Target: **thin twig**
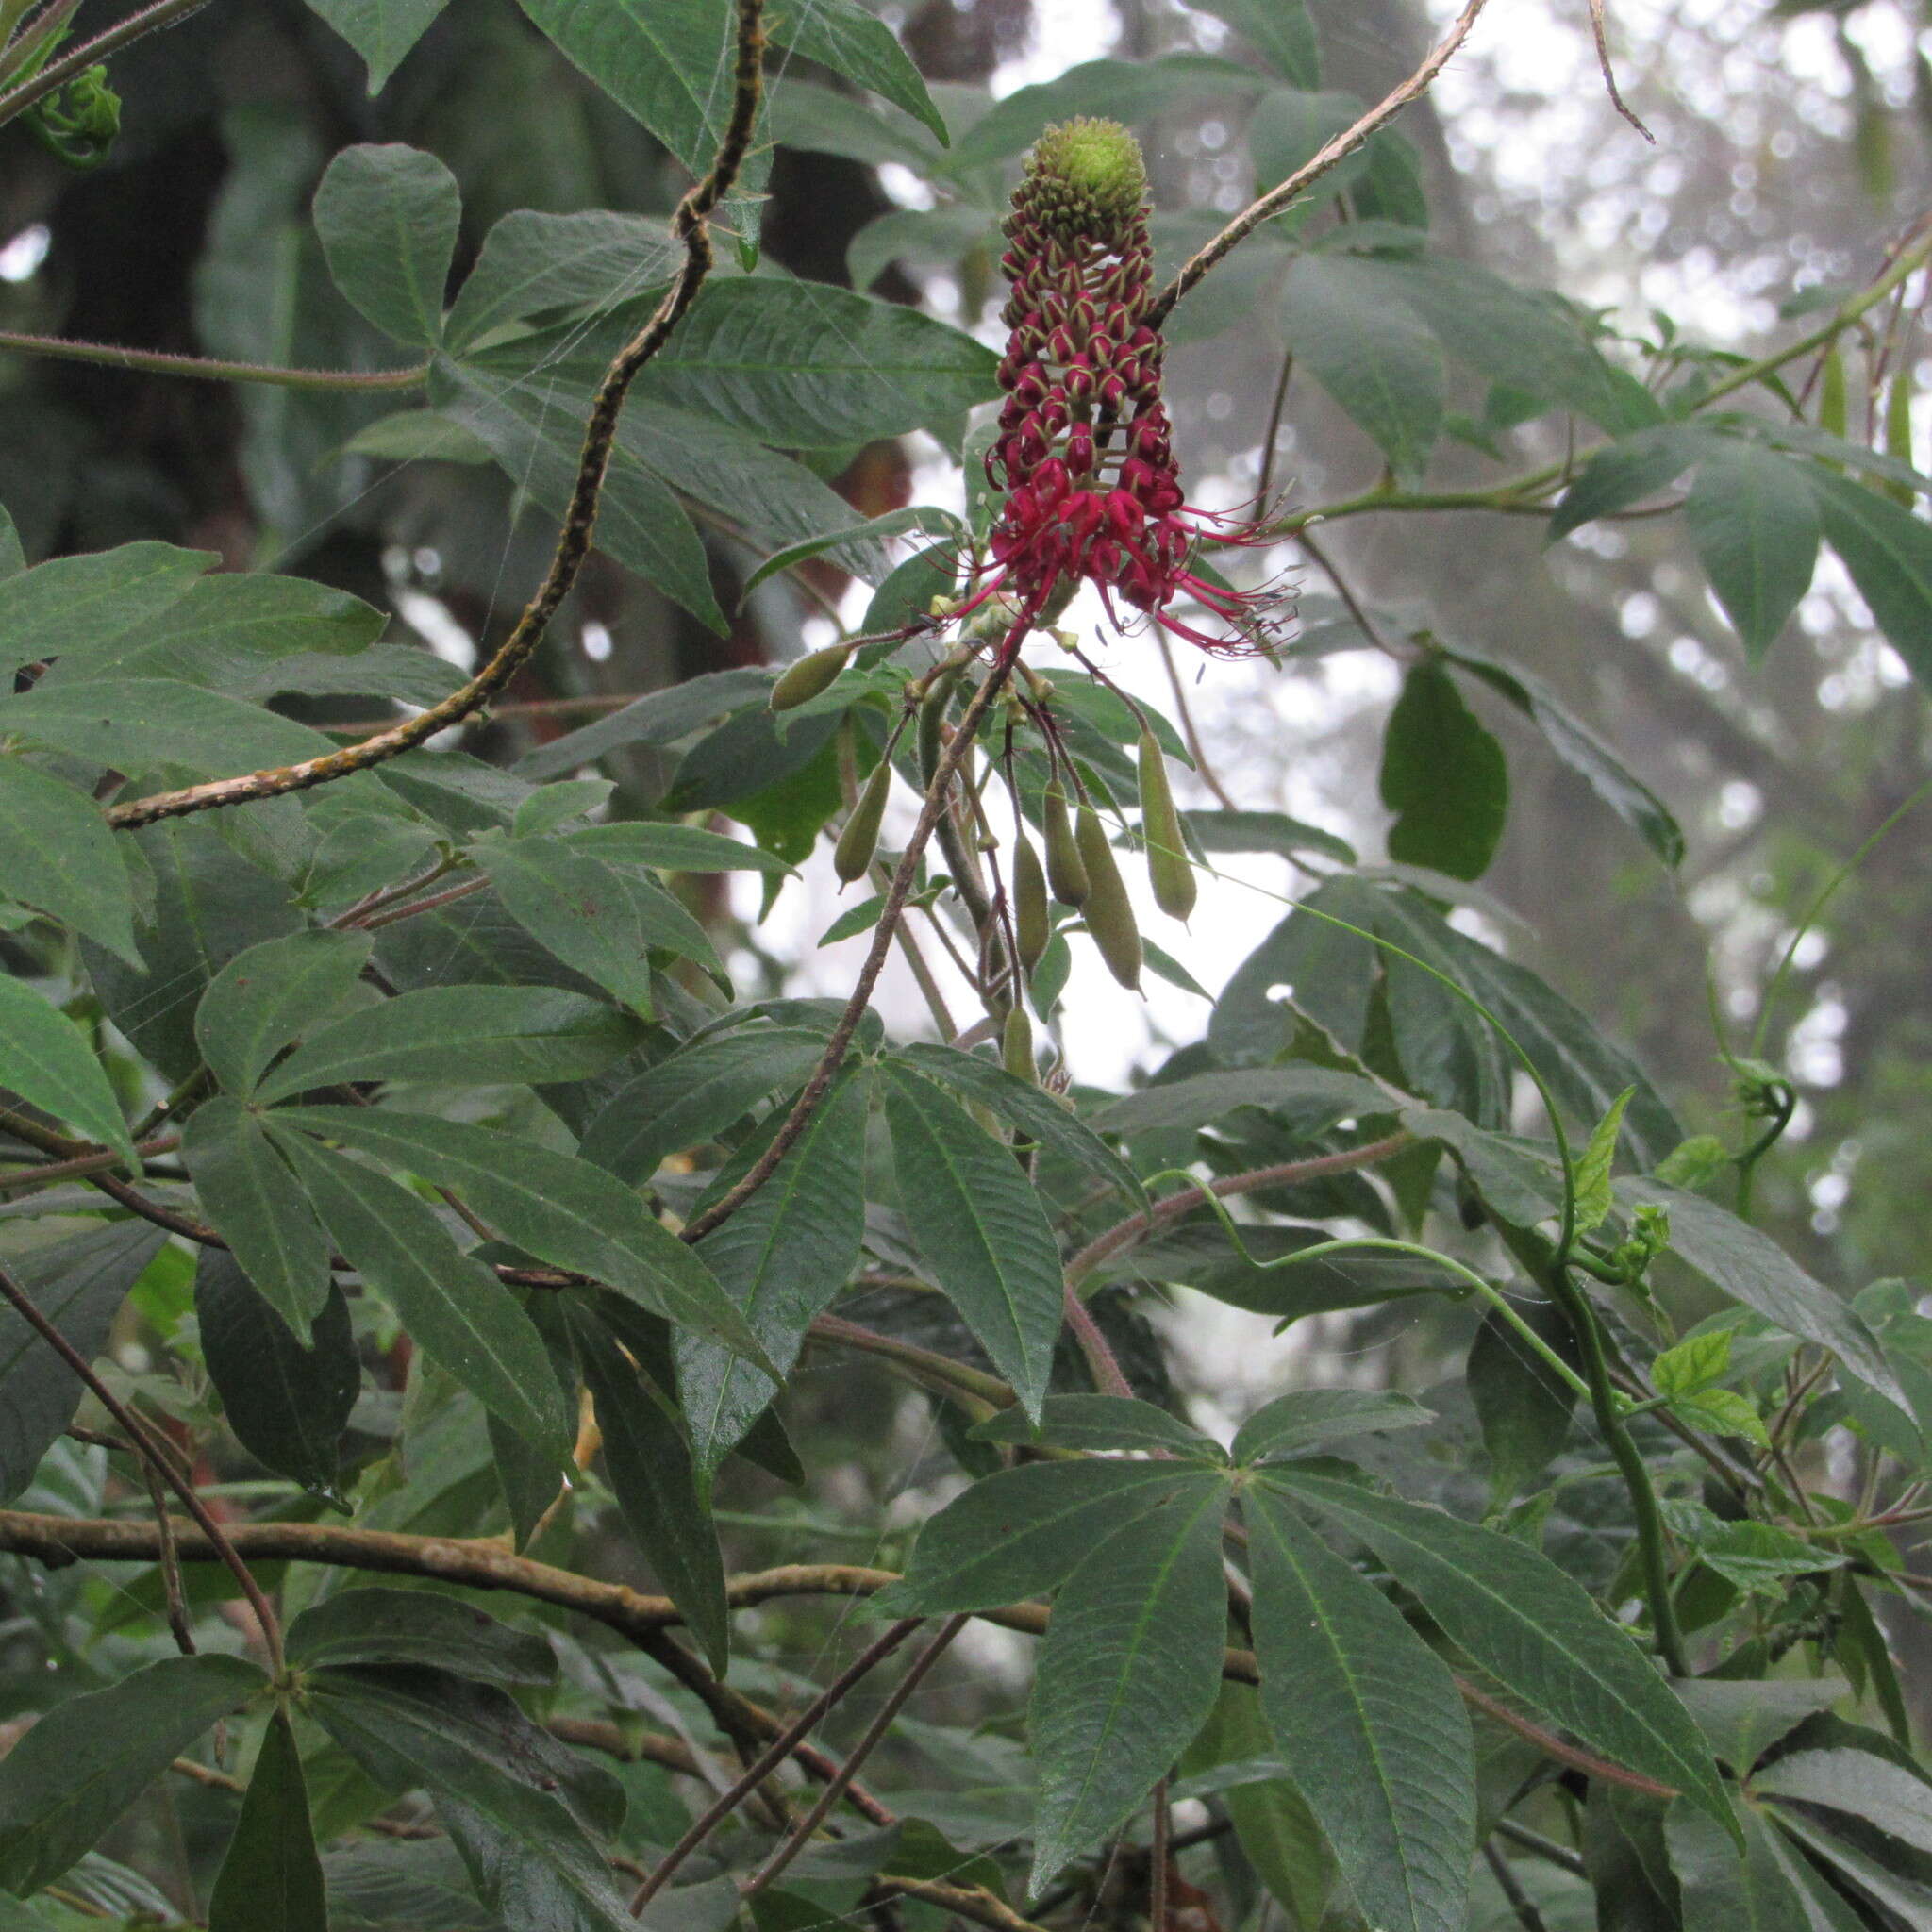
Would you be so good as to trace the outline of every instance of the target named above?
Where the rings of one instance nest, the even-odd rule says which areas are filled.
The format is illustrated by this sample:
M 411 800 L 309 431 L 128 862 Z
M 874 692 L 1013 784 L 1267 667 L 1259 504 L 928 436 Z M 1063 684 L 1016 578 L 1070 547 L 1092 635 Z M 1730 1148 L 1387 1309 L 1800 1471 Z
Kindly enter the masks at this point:
M 192 1483 L 176 1471 L 171 1459 L 162 1453 L 143 1424 L 108 1388 L 90 1364 L 4 1268 L 0 1268 L 0 1294 L 59 1357 L 115 1420 L 126 1439 L 176 1494 L 219 1557 L 225 1564 L 255 1612 L 275 1676 L 279 1679 L 285 1671 L 279 1625 L 271 1604 L 229 1537 L 204 1506 Z M 156 1527 L 154 1556 L 158 1558 L 165 1544 L 164 1532 Z
M 1495 1833 L 1575 1876 L 1587 1876 L 1588 1868 L 1579 1854 L 1507 1817 L 1494 1825 Z
M 1268 1188 L 1289 1186 L 1375 1164 L 1391 1157 L 1412 1142 L 1413 1137 L 1403 1131 L 1358 1147 L 1226 1176 L 1201 1187 L 1190 1188 L 1154 1202 L 1151 1211 L 1137 1212 L 1094 1239 L 1067 1263 L 1067 1281 L 1077 1282 L 1106 1259 L 1162 1225 L 1203 1205 L 1209 1194 L 1224 1199 Z
M 804 1850 L 916 1689 L 968 1622 L 967 1613 L 957 1613 L 947 1620 L 883 1701 L 873 1721 L 808 1811 L 741 1890 L 741 1898 L 748 1901 L 774 1882 Z
M 855 1685 L 918 1629 L 923 1619 L 911 1618 L 894 1624 L 869 1646 L 791 1722 L 723 1793 L 696 1819 L 652 1871 L 630 1902 L 631 1916 L 638 1917 L 689 1857 L 758 1785 L 779 1766 Z
M 124 829 L 194 812 L 308 789 L 398 757 L 475 712 L 508 686 L 539 646 L 589 554 L 623 406 L 634 378 L 662 347 L 697 297 L 714 258 L 706 221 L 736 179 L 750 147 L 762 90 L 762 0 L 738 0 L 737 61 L 731 116 L 710 171 L 681 199 L 671 225 L 687 256 L 681 270 L 643 328 L 619 351 L 600 383 L 590 414 L 570 501 L 545 576 L 503 645 L 478 673 L 449 697 L 412 718 L 357 744 L 290 766 L 265 770 L 125 802 L 108 812 L 109 824 Z
M 1415 655 L 1413 648 L 1400 649 L 1391 645 L 1370 617 L 1342 573 L 1309 531 L 1304 527 L 1293 540 L 1320 568 L 1328 578 L 1342 605 L 1372 644 L 1385 655 L 1399 661 L 1406 661 Z
M 1152 1805 L 1152 1833 L 1150 1848 L 1149 1915 L 1152 1932 L 1168 1932 L 1168 1865 L 1172 1855 L 1170 1805 L 1168 1781 L 1164 1776 L 1154 1787 Z
M 944 747 L 925 794 L 921 812 L 898 863 L 867 956 L 857 976 L 853 991 L 815 1069 L 771 1142 L 741 1181 L 709 1208 L 697 1215 L 682 1229 L 680 1239 L 693 1243 L 723 1223 L 764 1184 L 797 1140 L 836 1076 L 882 970 L 906 903 L 917 880 L 920 859 L 945 808 L 949 788 L 973 741 L 978 726 L 1008 677 L 1020 641 L 1031 627 L 1032 614 L 1023 612 L 968 707 L 958 731 Z
M 168 1512 L 162 1480 L 152 1462 L 142 1457 L 139 1461 L 149 1495 L 158 1537 L 158 1565 L 163 1586 L 166 1622 L 182 1656 L 195 1656 L 197 1648 L 190 1623 L 178 1555 Z
M 1173 308 L 1231 250 L 1264 223 L 1293 205 L 1306 189 L 1363 145 L 1373 135 L 1427 90 L 1468 36 L 1488 0 L 1469 0 L 1455 24 L 1412 75 L 1350 126 L 1324 144 L 1310 159 L 1272 191 L 1256 200 L 1189 260 L 1156 301 L 1145 318 L 1147 325 L 1158 330 Z
M 1590 15 L 1596 55 L 1603 83 L 1615 110 L 1650 143 L 1656 145 L 1656 136 L 1626 103 L 1618 87 L 1608 46 L 1604 0 L 1590 0 Z
M 1184 740 L 1197 774 L 1224 808 L 1232 811 L 1240 808 L 1214 771 L 1197 729 L 1178 670 L 1172 645 L 1163 628 L 1155 625 L 1155 637 L 1174 699 Z
M 1265 517 L 1272 490 L 1274 471 L 1277 458 L 1277 444 L 1294 368 L 1294 353 L 1291 347 L 1285 353 L 1272 400 L 1262 448 L 1263 452 L 1257 492 L 1254 521 L 1258 522 Z
M 1507 1857 L 1490 1840 L 1486 1839 L 1481 1849 L 1491 1874 L 1524 1932 L 1548 1932 L 1540 1911 L 1510 1871 Z
M 1070 1272 L 1063 1289 L 1064 1316 L 1100 1393 L 1131 1398 L 1135 1392 L 1112 1348 L 1090 1308 L 1078 1293 Z

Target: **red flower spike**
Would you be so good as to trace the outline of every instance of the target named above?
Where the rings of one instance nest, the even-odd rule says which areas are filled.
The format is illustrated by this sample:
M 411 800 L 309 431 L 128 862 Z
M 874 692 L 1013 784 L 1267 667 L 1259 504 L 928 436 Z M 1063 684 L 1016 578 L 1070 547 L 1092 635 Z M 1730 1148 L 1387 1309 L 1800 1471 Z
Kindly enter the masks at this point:
M 1116 622 L 1115 597 L 1202 649 L 1224 654 L 1267 652 L 1275 641 L 1271 594 L 1225 591 L 1185 567 L 1196 541 L 1249 541 L 1234 520 L 1188 507 L 1172 451 L 1171 427 L 1159 390 L 1164 343 L 1144 319 L 1154 301 L 1144 167 L 1134 137 L 1115 123 L 1083 118 L 1048 128 L 1029 155 L 1004 229 L 1010 244 L 1001 262 L 1013 287 L 1002 316 L 1012 333 L 996 376 L 1008 398 L 985 465 L 989 481 L 1008 493 L 989 543 L 999 571 L 954 613 L 962 616 L 999 592 L 1022 610 L 1001 653 L 1015 652 L 1031 625 L 1083 581 L 1093 583 Z M 1229 628 L 1219 637 L 1172 616 L 1167 607 L 1185 596 Z

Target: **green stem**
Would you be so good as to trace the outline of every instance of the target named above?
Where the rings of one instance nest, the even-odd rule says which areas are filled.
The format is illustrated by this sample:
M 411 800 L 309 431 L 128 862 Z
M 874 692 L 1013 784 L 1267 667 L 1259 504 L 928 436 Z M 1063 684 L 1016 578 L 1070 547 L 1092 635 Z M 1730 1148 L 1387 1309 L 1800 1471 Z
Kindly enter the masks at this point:
M 1577 1341 L 1594 1417 L 1620 1472 L 1632 1505 L 1648 1604 L 1657 1649 L 1672 1675 L 1685 1677 L 1691 1674 L 1673 1597 L 1668 1548 L 1660 1510 L 1647 1463 L 1628 1429 L 1622 1398 L 1612 1383 L 1600 1325 L 1585 1293 L 1571 1280 L 1561 1247 L 1552 1249 L 1533 1233 L 1496 1223 L 1504 1241 L 1534 1278 L 1540 1279 L 1569 1323 Z
M 91 67 L 141 38 L 173 25 L 208 4 L 208 0 L 154 0 L 151 5 L 45 65 L 35 76 L 0 94 L 0 125 L 4 125 Z
M 247 382 L 308 391 L 394 391 L 419 387 L 428 378 L 427 363 L 396 370 L 362 371 L 285 368 L 11 331 L 0 330 L 0 350 L 202 380 Z
M 1919 268 L 1932 258 L 1932 234 L 1905 251 L 1885 274 L 1862 291 L 1847 298 L 1820 327 L 1784 348 L 1735 371 L 1706 392 L 1698 404 L 1700 408 L 1761 378 L 1791 361 L 1830 344 L 1838 335 L 1897 290 Z

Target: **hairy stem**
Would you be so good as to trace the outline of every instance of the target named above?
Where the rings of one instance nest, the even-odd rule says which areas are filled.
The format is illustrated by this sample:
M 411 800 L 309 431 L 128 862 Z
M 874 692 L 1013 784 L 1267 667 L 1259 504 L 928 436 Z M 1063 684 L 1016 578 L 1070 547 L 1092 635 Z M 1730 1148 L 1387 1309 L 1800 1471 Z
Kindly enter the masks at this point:
M 1268 220 L 1291 208 L 1308 187 L 1362 146 L 1368 139 L 1426 91 L 1469 35 L 1488 0 L 1469 0 L 1455 24 L 1411 75 L 1345 130 L 1324 144 L 1310 159 L 1272 191 L 1256 200 L 1189 260 L 1155 302 L 1145 317 L 1147 325 L 1158 330 L 1173 308 L 1232 249 Z
M 242 382 L 309 391 L 391 391 L 421 387 L 429 374 L 427 363 L 394 370 L 368 371 L 288 368 L 11 331 L 0 329 L 0 350 L 201 380 Z
M 64 84 L 124 47 L 154 32 L 178 23 L 208 4 L 209 0 L 154 0 L 152 4 L 50 62 L 33 77 L 0 94 L 0 125 L 11 120 L 41 100 L 58 91 Z
M 450 696 L 414 717 L 357 744 L 290 766 L 260 771 L 123 803 L 108 812 L 109 824 L 124 829 L 190 813 L 311 788 L 400 756 L 474 713 L 505 689 L 537 649 L 589 555 L 622 408 L 634 378 L 663 346 L 692 304 L 710 271 L 713 256 L 706 220 L 732 185 L 748 153 L 762 91 L 762 0 L 738 0 L 737 62 L 731 117 L 711 170 L 679 202 L 672 230 L 686 251 L 684 265 L 644 327 L 618 352 L 599 386 L 591 408 L 568 508 L 544 578 L 502 646 L 478 674 Z

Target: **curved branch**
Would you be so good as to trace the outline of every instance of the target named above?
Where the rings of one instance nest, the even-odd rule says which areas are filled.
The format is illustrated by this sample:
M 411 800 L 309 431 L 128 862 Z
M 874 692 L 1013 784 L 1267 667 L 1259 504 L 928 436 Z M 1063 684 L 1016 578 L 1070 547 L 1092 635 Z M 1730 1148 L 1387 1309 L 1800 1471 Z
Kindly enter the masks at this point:
M 1447 34 L 1411 75 L 1345 130 L 1325 142 L 1307 162 L 1272 191 L 1256 200 L 1189 260 L 1156 301 L 1145 319 L 1149 326 L 1158 330 L 1174 306 L 1233 248 L 1265 222 L 1292 206 L 1305 190 L 1361 146 L 1374 134 L 1427 90 L 1468 36 L 1488 0 L 1469 0 Z
M 513 1555 L 498 1541 L 434 1538 L 323 1524 L 268 1522 L 229 1525 L 225 1537 L 242 1555 L 434 1578 L 475 1589 L 509 1591 L 581 1613 L 635 1641 L 650 1640 L 654 1656 L 664 1632 L 684 1621 L 672 1602 Z M 0 1551 L 60 1567 L 77 1560 L 156 1562 L 161 1543 L 155 1524 L 145 1520 L 71 1519 L 0 1508 Z M 894 1572 L 856 1565 L 794 1563 L 727 1578 L 726 1600 L 733 1609 L 805 1594 L 867 1598 L 901 1579 Z M 1507 1726 L 1550 1757 L 1591 1776 L 1653 1796 L 1675 1796 L 1674 1790 L 1572 1744 L 1457 1675 L 1457 1690 L 1471 1706 Z M 1043 1636 L 1052 1615 L 1047 1605 L 1029 1601 L 976 1613 L 984 1621 L 1023 1634 Z M 218 1553 L 201 1530 L 181 1523 L 173 1528 L 182 1561 L 214 1561 Z M 1260 1671 L 1253 1652 L 1229 1647 L 1223 1656 L 1224 1678 L 1257 1686 Z M 741 1698 L 737 1707 L 774 1736 L 779 1721 Z
M 0 95 L 0 125 L 12 119 L 95 64 L 139 39 L 176 24 L 208 4 L 209 0 L 154 0 L 152 4 L 50 62 L 34 76 Z
M 1409 1146 L 1414 1137 L 1404 1130 L 1356 1148 L 1225 1176 L 1157 1201 L 1150 1212 L 1138 1212 L 1094 1239 L 1067 1264 L 1066 1274 L 1069 1285 L 1076 1283 L 1104 1260 L 1175 1219 L 1203 1205 L 1210 1194 L 1224 1199 L 1268 1188 L 1289 1186 L 1375 1164 Z
M 762 0 L 738 0 L 737 68 L 732 115 L 711 169 L 679 202 L 672 231 L 685 247 L 685 264 L 644 327 L 617 354 L 599 386 L 590 414 L 575 480 L 549 568 L 507 641 L 480 672 L 449 697 L 415 717 L 358 743 L 287 767 L 264 770 L 130 801 L 110 809 L 108 822 L 118 829 L 308 789 L 364 770 L 411 750 L 476 711 L 508 685 L 536 650 L 589 554 L 622 408 L 634 378 L 661 348 L 696 298 L 714 258 L 706 221 L 735 180 L 748 152 L 762 90 Z

